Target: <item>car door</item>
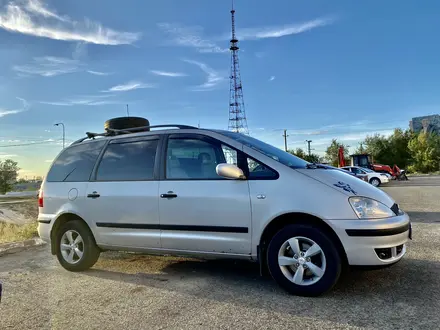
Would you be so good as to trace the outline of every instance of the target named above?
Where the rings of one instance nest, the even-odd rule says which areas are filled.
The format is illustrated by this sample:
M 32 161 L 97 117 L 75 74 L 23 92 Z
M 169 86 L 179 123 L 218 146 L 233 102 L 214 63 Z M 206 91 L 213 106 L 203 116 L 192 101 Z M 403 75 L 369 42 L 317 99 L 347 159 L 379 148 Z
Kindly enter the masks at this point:
M 94 172 L 92 179 L 87 188 L 87 198 L 86 217 L 93 220 L 98 234 L 99 244 L 111 246 L 149 248 L 160 248 L 160 237 L 158 203 L 158 169 L 159 163 L 156 156 L 160 139 L 159 135 L 130 138 L 117 138 L 109 142 Z
M 244 180 L 233 180 L 222 178 L 216 174 L 216 166 L 221 163 L 236 163 L 240 152 L 227 146 L 218 140 L 199 134 L 187 134 L 181 133 L 169 135 L 165 144 L 163 159 L 163 171 L 159 190 L 160 194 L 159 205 L 161 232 L 161 244 L 163 249 L 194 251 L 212 253 L 241 254 L 249 254 L 251 249 L 251 210 L 248 181 Z

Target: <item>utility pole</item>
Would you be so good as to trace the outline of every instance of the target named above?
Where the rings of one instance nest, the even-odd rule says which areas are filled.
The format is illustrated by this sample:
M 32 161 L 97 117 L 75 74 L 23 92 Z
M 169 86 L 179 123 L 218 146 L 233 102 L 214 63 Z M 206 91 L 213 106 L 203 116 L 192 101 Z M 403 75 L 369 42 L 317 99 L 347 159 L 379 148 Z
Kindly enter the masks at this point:
M 63 150 L 65 147 L 65 127 L 63 123 L 61 122 L 59 123 L 54 124 L 54 126 L 60 126 L 60 125 L 62 126 L 63 134 Z
M 282 135 L 284 138 L 285 151 L 287 152 L 288 151 L 287 146 L 287 140 L 288 134 L 287 136 L 287 131 L 288 130 L 284 129 L 284 134 Z
M 308 154 L 310 158 L 311 154 L 311 150 L 312 150 L 310 146 L 310 145 L 312 141 L 313 140 L 306 140 L 306 141 L 308 144 Z
M 126 105 L 127 117 L 129 117 L 129 108 L 128 104 Z

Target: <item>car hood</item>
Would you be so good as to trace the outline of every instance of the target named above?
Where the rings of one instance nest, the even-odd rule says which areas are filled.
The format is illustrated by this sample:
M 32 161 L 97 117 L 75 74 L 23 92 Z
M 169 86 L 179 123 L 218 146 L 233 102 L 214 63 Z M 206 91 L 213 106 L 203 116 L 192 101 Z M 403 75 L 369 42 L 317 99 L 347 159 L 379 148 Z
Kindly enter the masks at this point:
M 330 167 L 325 169 L 321 168 L 311 169 L 295 169 L 299 172 L 326 185 L 331 187 L 340 192 L 348 196 L 362 196 L 374 199 L 390 207 L 392 207 L 395 202 L 390 196 L 381 190 L 362 180 L 351 175 Z

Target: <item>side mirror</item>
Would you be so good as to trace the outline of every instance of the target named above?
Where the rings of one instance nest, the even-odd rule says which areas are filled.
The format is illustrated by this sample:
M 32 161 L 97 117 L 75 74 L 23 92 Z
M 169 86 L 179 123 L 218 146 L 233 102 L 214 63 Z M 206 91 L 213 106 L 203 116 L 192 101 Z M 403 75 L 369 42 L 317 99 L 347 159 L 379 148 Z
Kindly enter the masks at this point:
M 216 172 L 219 176 L 231 179 L 240 180 L 245 180 L 246 178 L 243 172 L 240 168 L 235 165 L 231 164 L 223 163 L 222 164 L 218 164 L 216 167 Z

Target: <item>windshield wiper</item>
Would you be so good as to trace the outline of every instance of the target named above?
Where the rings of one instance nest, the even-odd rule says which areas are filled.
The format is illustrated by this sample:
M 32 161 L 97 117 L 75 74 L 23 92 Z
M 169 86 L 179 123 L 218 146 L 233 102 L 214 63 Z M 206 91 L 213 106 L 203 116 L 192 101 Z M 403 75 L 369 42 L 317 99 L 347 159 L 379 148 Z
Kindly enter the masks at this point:
M 306 163 L 306 168 L 309 169 L 328 169 L 328 167 L 324 165 L 315 163 L 308 163 L 307 165 Z

